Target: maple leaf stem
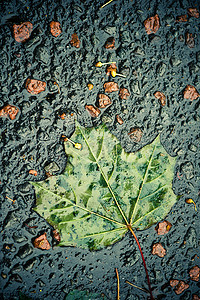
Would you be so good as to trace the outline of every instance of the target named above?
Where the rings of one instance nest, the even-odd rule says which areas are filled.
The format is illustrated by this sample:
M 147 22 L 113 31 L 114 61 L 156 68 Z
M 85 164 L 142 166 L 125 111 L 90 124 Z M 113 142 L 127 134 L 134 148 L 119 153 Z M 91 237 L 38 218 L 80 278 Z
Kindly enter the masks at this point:
M 150 296 L 151 298 L 151 300 L 155 300 L 154 299 L 152 292 L 150 281 L 147 268 L 143 253 L 138 239 L 137 238 L 137 237 L 133 230 L 131 225 L 129 225 L 131 224 L 127 225 L 128 230 L 129 229 L 133 236 L 136 242 L 140 252 L 142 259 L 146 274 L 148 284 Z
M 116 271 L 117 281 L 117 300 L 120 300 L 120 291 L 119 278 L 119 274 L 117 268 L 114 270 Z

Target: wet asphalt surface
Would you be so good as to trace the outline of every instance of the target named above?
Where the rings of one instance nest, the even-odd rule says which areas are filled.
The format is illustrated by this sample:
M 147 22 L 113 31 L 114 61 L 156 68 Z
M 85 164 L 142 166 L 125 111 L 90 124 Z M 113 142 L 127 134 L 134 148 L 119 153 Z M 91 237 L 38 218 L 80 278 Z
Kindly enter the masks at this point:
M 64 299 L 67 294 L 74 289 L 91 291 L 102 295 L 94 299 L 116 299 L 117 292 L 116 267 L 120 277 L 120 291 L 121 299 L 148 299 L 148 295 L 144 292 L 128 285 L 126 279 L 140 287 L 147 288 L 145 273 L 141 258 L 135 242 L 129 233 L 119 243 L 100 251 L 92 252 L 72 247 L 56 247 L 52 232 L 53 228 L 41 217 L 32 210 L 35 203 L 34 189 L 29 181 L 44 180 L 49 170 L 55 175 L 64 171 L 67 160 L 61 135 L 70 137 L 74 130 L 74 118 L 84 127 L 91 127 L 105 122 L 112 133 L 118 137 L 126 151 L 133 152 L 152 141 L 160 133 L 162 143 L 169 154 L 177 157 L 173 183 L 173 191 L 181 196 L 166 218 L 172 225 L 170 232 L 162 237 L 155 232 L 155 225 L 144 231 L 136 232 L 144 253 L 154 295 L 158 299 L 192 299 L 194 293 L 200 297 L 200 283 L 191 280 L 188 272 L 195 265 L 200 266 L 199 196 L 200 160 L 199 152 L 200 144 L 199 98 L 192 101 L 183 98 L 183 92 L 187 84 L 193 85 L 200 93 L 200 18 L 189 17 L 187 22 L 175 22 L 177 16 L 187 14 L 188 7 L 196 7 L 199 11 L 200 5 L 199 0 L 137 1 L 114 1 L 101 10 L 104 1 L 35 1 L 18 0 L 14 1 L 2 0 L 0 4 L 1 25 L 0 30 L 0 107 L 10 104 L 20 109 L 16 119 L 0 118 L 0 145 L 1 149 L 0 174 L 1 203 L 0 220 L 1 229 L 0 272 L 0 299 Z M 126 78 L 115 77 L 109 79 L 128 89 L 131 95 L 127 100 L 120 100 L 117 92 L 110 94 L 113 104 L 102 111 L 98 118 L 94 118 L 85 110 L 85 105 L 95 105 L 98 93 L 104 92 L 103 83 L 109 80 L 104 68 L 95 68 L 96 61 L 117 61 L 119 73 L 125 74 Z M 13 37 L 12 26 L 29 20 L 33 25 L 33 31 L 29 40 L 24 43 L 17 43 Z M 31 95 L 25 88 L 26 78 L 33 78 L 47 82 L 46 90 L 37 95 Z M 143 24 L 144 20 L 158 13 L 160 20 L 160 27 L 155 35 L 147 35 Z M 45 232 L 52 247 L 49 251 L 33 248 L 33 239 Z M 170 279 L 185 280 L 190 287 L 180 295 L 176 295 L 169 283 Z M 130 142 L 128 134 L 131 127 L 140 127 L 144 134 L 141 143 Z M 160 241 L 168 253 L 163 259 L 151 254 L 152 245 Z M 62 30 L 61 35 L 55 38 L 50 32 L 49 23 L 53 20 L 60 22 Z M 153 94 L 157 91 L 162 91 L 166 97 L 166 105 L 162 107 Z M 72 47 L 69 42 L 75 31 L 81 42 L 80 48 Z M 193 33 L 195 45 L 192 49 L 185 42 L 186 32 Z M 115 49 L 105 49 L 104 44 L 111 35 L 115 38 Z M 194 209 L 194 205 L 185 203 L 186 198 L 193 198 L 197 206 L 197 213 Z M 116 120 L 117 113 L 125 122 L 121 126 Z M 37 177 L 28 173 L 30 169 L 37 170 Z M 90 82 L 95 86 L 90 92 L 87 86 Z M 59 117 L 62 113 L 67 114 L 63 120 Z

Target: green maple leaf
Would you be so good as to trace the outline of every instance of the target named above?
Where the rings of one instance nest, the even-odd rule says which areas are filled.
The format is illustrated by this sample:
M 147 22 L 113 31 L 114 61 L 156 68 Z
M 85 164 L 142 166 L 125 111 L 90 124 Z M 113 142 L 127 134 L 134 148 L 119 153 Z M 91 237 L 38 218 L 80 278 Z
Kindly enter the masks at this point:
M 104 125 L 97 128 L 87 129 L 77 126 L 73 139 L 82 145 L 82 150 L 77 150 L 70 142 L 65 142 L 65 150 L 68 157 L 68 162 L 65 171 L 62 175 L 53 176 L 43 182 L 33 183 L 36 191 L 36 206 L 35 211 L 48 221 L 55 228 L 59 231 L 61 237 L 60 246 L 77 246 L 94 250 L 110 245 L 122 238 L 127 231 L 136 228 L 142 230 L 163 219 L 173 206 L 177 199 L 172 190 L 172 182 L 175 162 L 175 158 L 169 156 L 161 144 L 158 136 L 152 144 L 146 146 L 136 153 L 126 153 L 122 148 L 117 138 L 112 135 Z

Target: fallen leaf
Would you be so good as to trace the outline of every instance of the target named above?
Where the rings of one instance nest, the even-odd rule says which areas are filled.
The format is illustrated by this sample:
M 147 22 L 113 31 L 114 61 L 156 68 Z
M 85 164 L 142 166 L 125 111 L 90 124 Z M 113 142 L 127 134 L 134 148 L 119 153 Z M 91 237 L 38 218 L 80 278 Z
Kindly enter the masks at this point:
M 29 174 L 36 176 L 38 175 L 36 174 L 38 174 L 36 170 L 32 169 L 30 171 L 29 169 Z
M 92 105 L 85 105 L 85 109 L 88 111 L 91 116 L 95 118 L 99 116 L 100 112 L 100 110 L 96 107 Z
M 58 22 L 52 21 L 50 24 L 50 29 L 51 33 L 54 37 L 58 37 L 62 32 L 60 23 Z
M 112 103 L 110 99 L 107 95 L 103 94 L 99 94 L 98 97 L 98 107 L 101 108 L 105 108 Z
M 115 46 L 115 41 L 114 37 L 109 37 L 106 42 L 104 46 L 106 49 L 113 49 Z
M 164 106 L 166 105 L 166 98 L 164 94 L 162 92 L 158 91 L 154 93 L 155 98 L 157 98 L 160 102 L 161 105 Z
M 187 15 L 180 15 L 182 16 L 177 16 L 176 18 L 176 22 L 187 22 Z
M 162 258 L 166 255 L 166 251 L 162 245 L 161 243 L 155 243 L 152 248 L 152 253 L 153 255 L 157 255 L 158 257 Z
M 200 272 L 200 268 L 196 265 L 197 266 L 192 267 L 189 272 L 189 273 L 191 280 L 195 281 L 199 281 Z
M 172 226 L 171 223 L 165 220 L 165 221 L 158 223 L 159 224 L 155 227 L 155 231 L 156 230 L 158 235 L 163 235 L 167 233 L 168 233 Z
M 110 93 L 116 91 L 120 90 L 119 89 L 118 84 L 114 82 L 108 82 L 104 83 L 105 94 L 106 93 Z
M 28 39 L 29 39 L 30 36 L 33 29 L 33 27 L 32 23 L 28 22 L 25 22 L 19 25 L 14 24 L 13 27 L 13 33 L 14 37 L 17 42 L 24 42 Z
M 51 248 L 50 244 L 47 239 L 47 236 L 46 231 L 45 233 L 38 237 L 34 239 L 33 244 L 35 248 L 38 248 L 44 250 L 49 250 Z
M 190 99 L 192 101 L 197 99 L 200 95 L 197 91 L 195 87 L 191 85 L 187 85 L 183 93 L 185 99 Z
M 68 162 L 65 172 L 61 175 L 53 176 L 42 182 L 32 182 L 35 188 L 37 197 L 35 210 L 41 215 L 55 228 L 59 231 L 61 237 L 61 241 L 59 245 L 75 245 L 92 250 L 96 250 L 109 245 L 121 239 L 125 233 L 129 230 L 130 226 L 142 230 L 163 219 L 169 211 L 177 199 L 172 190 L 173 171 L 176 159 L 168 155 L 160 143 L 159 138 L 156 138 L 152 144 L 148 145 L 135 154 L 131 153 L 129 154 L 124 151 L 116 137 L 111 134 L 105 126 L 101 126 L 97 128 L 86 129 L 78 125 L 72 139 L 82 145 L 82 150 L 77 150 L 69 143 L 65 141 L 65 150 L 68 157 Z
M 8 117 L 12 120 L 14 120 L 16 117 L 19 111 L 20 110 L 16 107 L 12 105 L 5 105 L 0 111 L 0 117 Z
M 128 100 L 127 99 L 130 95 L 129 91 L 127 90 L 129 89 L 124 88 L 120 88 L 119 94 L 119 98 L 124 100 Z
M 42 81 L 34 79 L 27 78 L 29 79 L 26 80 L 25 87 L 29 93 L 34 94 L 38 94 L 43 91 L 44 91 L 46 87 L 46 83 Z
M 80 41 L 77 34 L 75 33 L 71 35 L 73 36 L 72 37 L 70 43 L 71 45 L 77 48 L 80 48 Z
M 160 26 L 160 23 L 158 14 L 156 14 L 156 15 L 146 19 L 144 22 L 144 24 L 147 34 L 149 34 L 156 33 L 158 30 Z

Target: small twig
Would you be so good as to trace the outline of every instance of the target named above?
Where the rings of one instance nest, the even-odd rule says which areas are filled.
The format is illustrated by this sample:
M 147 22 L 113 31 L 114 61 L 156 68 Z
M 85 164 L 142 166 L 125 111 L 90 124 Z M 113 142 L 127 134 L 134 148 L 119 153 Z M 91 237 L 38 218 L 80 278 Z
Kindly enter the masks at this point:
M 99 8 L 102 8 L 111 3 L 113 0 L 110 0 L 102 6 Z
M 117 268 L 114 270 L 116 271 L 117 281 L 117 300 L 120 300 L 120 291 L 119 278 L 119 274 Z
M 14 204 L 16 200 L 11 199 L 10 197 L 6 196 L 6 198 L 10 200 L 10 202 L 11 200 L 13 204 Z
M 149 293 L 149 291 L 143 288 L 139 287 L 138 286 L 133 284 L 134 283 L 130 283 L 130 282 L 126 280 L 126 284 L 127 283 L 132 286 L 143 291 L 147 293 Z

